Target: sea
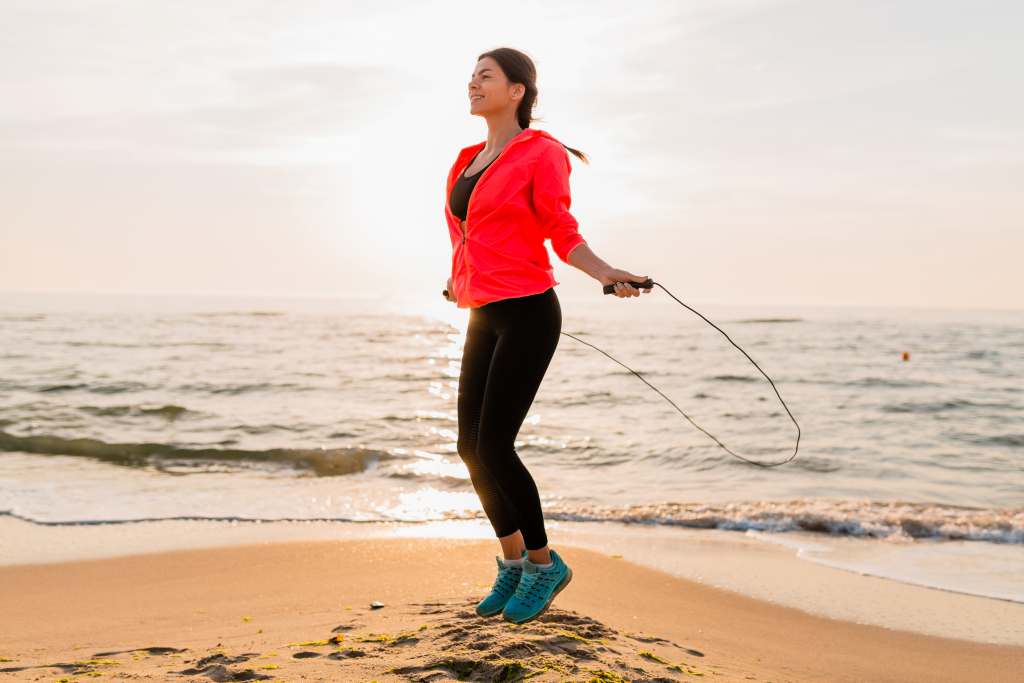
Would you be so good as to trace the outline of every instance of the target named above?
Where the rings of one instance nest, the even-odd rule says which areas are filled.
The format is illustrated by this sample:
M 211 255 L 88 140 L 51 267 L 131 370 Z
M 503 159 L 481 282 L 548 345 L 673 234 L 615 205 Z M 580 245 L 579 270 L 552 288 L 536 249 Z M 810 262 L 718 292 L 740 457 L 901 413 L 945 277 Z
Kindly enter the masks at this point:
M 592 525 L 607 523 L 732 533 L 799 548 L 808 561 L 942 589 L 1024 603 L 1024 311 L 840 307 L 703 305 L 657 288 L 638 298 L 561 299 L 564 333 L 514 447 L 537 482 L 546 519 Z M 372 524 L 432 524 L 486 519 L 456 448 L 458 376 L 469 311 L 436 298 L 0 292 L 0 514 L 42 527 L 147 523 L 175 519 L 256 523 L 285 520 Z M 857 553 L 829 554 L 829 547 L 851 537 L 864 540 Z

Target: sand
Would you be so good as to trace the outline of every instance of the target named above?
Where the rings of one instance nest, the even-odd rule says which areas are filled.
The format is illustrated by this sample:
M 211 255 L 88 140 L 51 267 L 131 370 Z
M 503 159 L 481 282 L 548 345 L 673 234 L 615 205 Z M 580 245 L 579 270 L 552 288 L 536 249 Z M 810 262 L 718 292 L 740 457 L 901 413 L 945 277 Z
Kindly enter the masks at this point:
M 1016 681 L 1024 671 L 1024 647 L 957 640 L 831 619 L 688 580 L 589 549 L 553 544 L 574 569 L 574 579 L 541 618 L 519 626 L 475 615 L 473 608 L 494 578 L 495 541 L 387 538 L 370 540 L 286 541 L 151 553 L 108 558 L 0 567 L 0 671 L 7 680 L 138 678 L 154 680 L 399 681 L 507 680 L 574 681 Z

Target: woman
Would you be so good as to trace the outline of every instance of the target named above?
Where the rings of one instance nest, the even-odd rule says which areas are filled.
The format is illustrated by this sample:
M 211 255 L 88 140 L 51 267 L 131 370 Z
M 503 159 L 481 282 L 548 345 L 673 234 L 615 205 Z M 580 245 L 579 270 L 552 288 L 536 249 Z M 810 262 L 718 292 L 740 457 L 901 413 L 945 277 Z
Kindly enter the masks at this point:
M 499 48 L 480 55 L 468 87 L 471 113 L 484 118 L 488 126 L 487 140 L 461 150 L 447 177 L 445 213 L 453 246 L 452 270 L 445 296 L 470 312 L 458 389 L 458 451 L 502 548 L 504 559 L 496 557 L 499 572 L 491 591 L 475 608 L 481 617 L 502 613 L 505 620 L 520 624 L 538 617 L 571 579 L 571 569 L 548 544 L 537 486 L 514 449 L 514 442 L 557 346 L 561 329 L 561 313 L 544 239 L 550 239 L 557 256 L 605 285 L 614 283 L 618 297 L 639 296 L 640 291 L 629 283 L 648 279 L 610 266 L 595 255 L 579 233 L 570 206 L 568 150 L 586 162 L 585 154 L 561 144 L 547 132 L 529 128 L 537 95 L 535 66 L 527 55 L 511 48 Z

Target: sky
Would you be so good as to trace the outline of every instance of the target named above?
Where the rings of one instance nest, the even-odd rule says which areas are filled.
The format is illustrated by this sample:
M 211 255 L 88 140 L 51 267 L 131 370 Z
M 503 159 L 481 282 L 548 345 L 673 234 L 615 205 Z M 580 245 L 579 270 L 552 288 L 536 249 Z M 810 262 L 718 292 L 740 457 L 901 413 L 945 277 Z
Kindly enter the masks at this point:
M 1024 309 L 1024 90 L 1022 82 L 1024 5 L 1019 2 L 710 0 L 706 2 L 303 2 L 73 2 L 0 0 L 0 290 L 208 293 L 422 298 L 435 304 L 450 272 L 451 246 L 443 210 L 445 177 L 459 149 L 486 139 L 486 121 L 469 113 L 467 84 L 480 52 L 504 45 L 525 51 L 537 64 L 540 95 L 533 124 L 590 156 L 589 166 L 572 157 L 572 210 L 591 249 L 612 266 L 652 277 L 686 301 L 768 307 L 790 305 Z M 562 297 L 602 297 L 598 281 L 559 260 L 548 247 Z

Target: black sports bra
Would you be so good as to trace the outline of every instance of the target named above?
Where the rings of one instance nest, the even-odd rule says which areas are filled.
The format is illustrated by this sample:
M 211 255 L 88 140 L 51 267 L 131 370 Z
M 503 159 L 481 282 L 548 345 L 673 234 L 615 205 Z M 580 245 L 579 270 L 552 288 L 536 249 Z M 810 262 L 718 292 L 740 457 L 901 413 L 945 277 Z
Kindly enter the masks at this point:
M 464 172 L 460 174 L 452 189 L 449 200 L 452 213 L 461 220 L 465 220 L 470 196 L 477 182 L 484 171 L 494 162 L 493 158 L 484 168 L 470 176 L 467 177 Z M 479 151 L 465 168 L 468 169 L 479 155 Z

